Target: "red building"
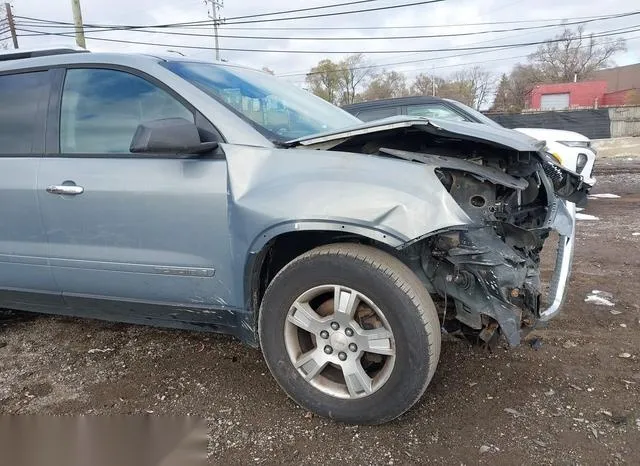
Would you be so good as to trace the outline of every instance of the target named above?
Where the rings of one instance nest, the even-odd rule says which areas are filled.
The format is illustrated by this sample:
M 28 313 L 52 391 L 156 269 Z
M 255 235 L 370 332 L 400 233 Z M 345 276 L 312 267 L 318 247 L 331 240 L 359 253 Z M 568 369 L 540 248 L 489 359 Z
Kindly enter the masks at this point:
M 611 68 L 597 71 L 593 74 L 594 80 L 589 81 L 552 84 L 544 84 L 536 85 L 529 96 L 528 108 L 536 110 L 558 110 L 574 108 L 595 108 L 603 106 L 620 106 L 640 103 L 640 64 Z
M 607 81 L 584 81 L 584 82 L 536 85 L 531 92 L 529 108 L 539 110 L 558 110 L 579 107 L 587 107 L 592 108 L 604 105 L 603 102 L 604 97 L 607 92 Z

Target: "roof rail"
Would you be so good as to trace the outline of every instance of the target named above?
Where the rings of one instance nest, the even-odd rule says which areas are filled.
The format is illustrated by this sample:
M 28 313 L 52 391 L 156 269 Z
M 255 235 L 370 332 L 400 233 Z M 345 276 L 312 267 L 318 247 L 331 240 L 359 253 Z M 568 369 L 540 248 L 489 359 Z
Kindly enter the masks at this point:
M 22 50 L 15 50 L 13 51 L 0 53 L 0 61 L 6 61 L 38 57 L 75 53 L 88 53 L 89 50 L 69 48 L 52 48 L 50 49 Z

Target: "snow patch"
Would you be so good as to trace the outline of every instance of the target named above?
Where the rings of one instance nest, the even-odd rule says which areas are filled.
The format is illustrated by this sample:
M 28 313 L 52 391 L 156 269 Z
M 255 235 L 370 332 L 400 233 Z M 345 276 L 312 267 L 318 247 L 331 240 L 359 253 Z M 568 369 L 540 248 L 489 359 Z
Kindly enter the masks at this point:
M 599 217 L 597 217 L 592 215 L 580 213 L 577 213 L 576 215 L 576 219 L 579 220 L 584 220 L 595 221 L 600 220 Z
M 613 301 L 614 298 L 612 294 L 610 293 L 598 290 L 592 290 L 591 294 L 588 294 L 584 301 L 587 303 L 592 303 L 596 305 L 607 306 L 611 307 L 616 305 Z
M 603 193 L 601 194 L 593 194 L 588 196 L 589 199 L 599 199 L 597 198 L 606 199 L 613 199 L 620 198 L 620 196 L 618 195 L 613 194 L 609 193 Z

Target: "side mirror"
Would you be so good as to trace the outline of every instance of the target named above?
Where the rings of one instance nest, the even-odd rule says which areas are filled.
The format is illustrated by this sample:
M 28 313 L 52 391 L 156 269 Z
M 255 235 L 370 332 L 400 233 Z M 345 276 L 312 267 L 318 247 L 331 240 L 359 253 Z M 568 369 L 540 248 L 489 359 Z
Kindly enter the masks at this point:
M 200 154 L 212 151 L 218 146 L 218 142 L 201 142 L 199 132 L 197 127 L 194 123 L 182 118 L 167 118 L 141 123 L 138 127 L 133 137 L 130 147 L 130 152 L 135 153 L 180 154 L 186 155 L 191 154 Z

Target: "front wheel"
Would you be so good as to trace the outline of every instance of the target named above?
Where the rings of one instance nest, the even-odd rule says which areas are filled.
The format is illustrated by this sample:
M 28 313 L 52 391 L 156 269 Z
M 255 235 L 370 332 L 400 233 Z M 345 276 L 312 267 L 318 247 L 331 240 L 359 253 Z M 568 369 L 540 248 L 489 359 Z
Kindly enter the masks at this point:
M 259 327 L 261 346 L 271 373 L 287 394 L 300 405 L 320 415 L 344 422 L 362 424 L 378 424 L 392 420 L 413 406 L 424 392 L 436 369 L 440 351 L 440 337 L 438 317 L 429 294 L 412 271 L 396 257 L 371 247 L 355 244 L 340 244 L 319 247 L 295 259 L 281 270 L 269 285 L 261 305 Z

